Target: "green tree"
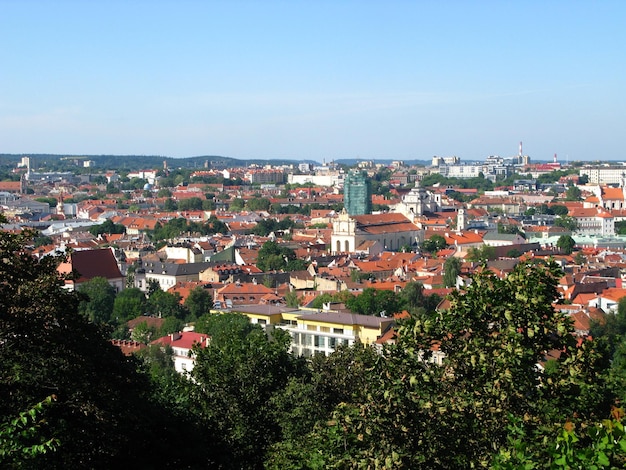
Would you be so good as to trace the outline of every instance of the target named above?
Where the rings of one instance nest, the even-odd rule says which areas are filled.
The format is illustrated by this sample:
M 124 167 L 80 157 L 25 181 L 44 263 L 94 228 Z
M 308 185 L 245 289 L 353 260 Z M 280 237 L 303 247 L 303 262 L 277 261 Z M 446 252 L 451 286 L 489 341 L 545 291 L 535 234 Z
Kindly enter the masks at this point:
M 426 298 L 424 294 L 424 287 L 422 283 L 419 282 L 409 281 L 399 295 L 400 300 L 402 307 L 407 309 L 410 312 L 416 314 L 417 310 L 424 307 L 426 303 Z
M 423 250 L 429 253 L 435 253 L 445 248 L 447 245 L 445 238 L 443 236 L 435 234 L 436 235 L 431 236 L 428 240 L 424 240 L 420 245 Z
M 181 299 L 180 294 L 167 292 L 163 291 L 159 289 L 150 295 L 148 299 L 147 306 L 148 309 L 151 314 L 162 317 L 167 317 L 172 316 L 182 320 L 184 320 L 188 314 L 188 310 L 181 304 Z
M 273 415 L 272 398 L 284 389 L 290 378 L 298 372 L 300 362 L 288 353 L 290 337 L 284 330 L 276 329 L 267 333 L 258 325 L 251 325 L 247 319 L 235 314 L 213 315 L 205 324 L 212 341 L 204 348 L 195 348 L 196 362 L 192 372 L 193 382 L 189 383 L 189 394 L 195 404 L 199 417 L 213 432 L 214 440 L 205 444 L 216 450 L 213 466 L 219 468 L 260 468 L 267 448 L 280 438 L 280 427 Z
M 256 197 L 248 200 L 246 205 L 249 210 L 254 211 L 269 211 L 271 203 L 269 199 L 260 197 Z
M 178 205 L 176 201 L 175 200 L 171 198 L 166 198 L 163 205 L 163 210 L 166 211 L 175 211 L 178 209 Z
M 233 198 L 229 203 L 229 210 L 237 212 L 237 211 L 241 211 L 243 210 L 245 206 L 245 202 L 243 199 L 239 198 Z
M 361 294 L 350 299 L 346 303 L 347 307 L 356 313 L 366 315 L 381 315 L 391 316 L 399 311 L 400 305 L 396 296 L 393 292 L 386 290 L 381 290 L 373 288 L 365 288 Z
M 273 241 L 268 241 L 263 244 L 258 253 L 257 260 L 257 267 L 264 271 L 277 271 L 285 269 L 289 266 L 291 270 L 300 270 L 306 268 L 306 264 L 300 260 L 296 263 L 296 257 L 295 253 L 292 249 L 280 245 Z
M 41 419 L 46 407 L 51 404 L 56 397 L 51 395 L 28 410 L 21 413 L 16 417 L 4 423 L 0 423 L 0 464 L 5 468 L 24 468 L 28 461 L 39 455 L 56 450 L 59 444 L 58 439 L 42 437 L 42 431 L 45 421 Z
M 576 219 L 570 216 L 566 215 L 562 215 L 555 218 L 554 225 L 557 226 L 562 227 L 568 230 L 574 232 L 577 228 L 577 224 Z
M 567 206 L 556 204 L 552 204 L 549 209 L 549 213 L 552 214 L 559 216 L 564 216 L 568 214 L 569 210 Z
M 571 254 L 576 244 L 575 240 L 570 236 L 568 235 L 561 235 L 557 241 L 557 247 L 562 250 L 565 254 Z
M 513 428 L 520 425 L 525 450 L 541 468 L 549 467 L 550 458 L 545 452 L 545 442 L 554 435 L 555 427 L 569 419 L 589 424 L 596 423 L 609 412 L 610 397 L 604 377 L 605 364 L 595 342 L 574 338 L 569 318 L 551 305 L 559 298 L 557 283 L 562 273 L 555 264 L 537 265 L 520 263 L 507 278 L 501 279 L 487 269 L 475 274 L 467 288 L 449 295 L 449 311 L 423 316 L 413 316 L 398 327 L 396 344 L 385 348 L 381 368 L 362 384 L 361 396 L 337 404 L 330 419 L 318 420 L 311 432 L 286 446 L 277 444 L 269 462 L 279 461 L 286 468 L 295 468 L 308 459 L 316 464 L 308 468 L 487 468 L 496 453 L 511 451 L 511 443 L 517 435 Z M 554 350 L 563 352 L 547 373 L 536 366 L 545 360 L 546 352 Z
M 102 277 L 96 277 L 79 285 L 78 290 L 83 296 L 79 306 L 79 312 L 86 316 L 91 321 L 97 323 L 108 323 L 111 321 L 114 304 L 116 296 L 116 291 L 114 287 L 110 285 L 107 279 Z
M 145 377 L 137 372 L 137 363 L 123 355 L 107 338 L 106 331 L 78 311 L 81 294 L 64 289 L 66 277 L 58 274 L 57 267 L 64 257 L 33 258 L 24 248 L 35 234 L 26 229 L 18 234 L 0 232 L 0 274 L 3 280 L 0 284 L 0 396 L 0 415 L 3 422 L 37 406 L 52 396 L 57 397 L 41 411 L 41 434 L 38 428 L 31 444 L 44 445 L 52 438 L 59 444 L 55 451 L 31 455 L 26 468 L 116 468 L 126 465 L 153 467 L 158 462 L 176 462 L 169 442 L 154 450 L 151 442 L 175 428 L 167 409 L 155 409 Z M 186 438 L 192 439 L 184 429 L 175 429 Z M 25 432 L 30 433 L 27 417 Z
M 285 389 L 274 396 L 272 402 L 277 420 L 281 428 L 283 440 L 273 446 L 266 462 L 266 468 L 279 469 L 324 468 L 323 461 L 316 457 L 318 449 L 303 449 L 303 439 L 309 439 L 318 422 L 326 425 L 331 418 L 334 408 L 343 402 L 361 401 L 368 399 L 364 392 L 368 390 L 368 384 L 381 370 L 381 358 L 374 348 L 360 343 L 349 346 L 340 346 L 329 356 L 315 355 L 308 364 L 307 370 L 302 375 L 291 377 Z
M 208 313 L 213 306 L 213 302 L 210 294 L 204 287 L 199 286 L 191 290 L 191 291 L 185 300 L 184 305 L 187 309 L 192 317 L 198 318 L 207 313 Z
M 489 260 L 494 260 L 496 256 L 494 247 L 487 245 L 482 245 L 480 248 L 474 247 L 469 248 L 466 260 L 470 261 L 479 262 L 485 262 Z
M 145 294 L 138 288 L 133 287 L 125 289 L 117 294 L 114 301 L 112 317 L 117 322 L 124 322 L 140 316 L 146 313 L 147 301 Z
M 178 202 L 178 210 L 183 211 L 198 210 L 202 210 L 202 200 L 198 197 L 191 197 L 193 198 L 183 199 Z
M 295 308 L 300 306 L 300 300 L 296 291 L 289 291 L 285 296 L 285 301 L 287 306 L 290 307 Z
M 460 259 L 453 256 L 447 258 L 444 264 L 444 283 L 445 287 L 456 287 L 457 278 L 461 272 L 462 263 Z
M 581 199 L 581 191 L 578 187 L 574 185 L 570 185 L 567 189 L 566 191 L 565 198 L 566 201 L 580 201 Z

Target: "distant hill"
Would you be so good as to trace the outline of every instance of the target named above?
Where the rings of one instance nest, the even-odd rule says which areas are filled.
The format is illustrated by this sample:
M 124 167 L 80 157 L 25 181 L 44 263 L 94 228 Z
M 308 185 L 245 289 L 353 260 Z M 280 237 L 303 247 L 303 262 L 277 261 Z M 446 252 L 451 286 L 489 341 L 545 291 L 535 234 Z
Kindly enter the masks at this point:
M 359 162 L 370 161 L 375 162 L 373 163 L 390 165 L 393 161 L 400 161 L 404 162 L 404 164 L 409 166 L 411 165 L 428 166 L 432 164 L 432 160 L 406 160 L 395 158 L 382 158 L 366 159 L 363 158 L 359 159 L 335 159 L 334 161 L 335 163 L 349 166 L 356 166 Z
M 307 163 L 318 164 L 318 162 L 310 160 L 288 159 L 237 159 L 229 157 L 212 155 L 176 158 L 152 155 L 67 155 L 45 154 L 0 154 L 0 164 L 17 164 L 25 156 L 31 157 L 34 161 L 36 166 L 58 164 L 65 160 L 90 160 L 94 162 L 96 168 L 103 169 L 117 169 L 136 170 L 156 168 L 162 168 L 165 161 L 169 168 L 204 168 L 205 164 L 209 168 L 222 168 L 253 165 L 297 165 L 302 162 Z

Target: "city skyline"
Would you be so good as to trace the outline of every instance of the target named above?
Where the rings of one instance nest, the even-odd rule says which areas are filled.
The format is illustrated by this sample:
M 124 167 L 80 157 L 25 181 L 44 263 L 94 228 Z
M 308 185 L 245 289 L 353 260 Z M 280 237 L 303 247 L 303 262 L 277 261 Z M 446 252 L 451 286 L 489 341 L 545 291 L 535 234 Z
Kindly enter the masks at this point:
M 626 126 L 625 68 L 622 58 L 626 6 L 617 1 L 589 2 L 427 2 L 198 2 L 194 1 L 78 2 L 2 1 L 0 36 L 5 47 L 0 52 L 0 90 L 0 153 L 91 155 L 160 155 L 172 157 L 219 155 L 241 159 L 272 158 L 325 161 L 342 158 L 428 160 L 434 155 L 457 155 L 464 161 L 483 160 L 487 155 L 516 156 L 520 140 L 533 160 L 550 160 L 556 153 L 559 161 L 624 160 L 620 131 Z

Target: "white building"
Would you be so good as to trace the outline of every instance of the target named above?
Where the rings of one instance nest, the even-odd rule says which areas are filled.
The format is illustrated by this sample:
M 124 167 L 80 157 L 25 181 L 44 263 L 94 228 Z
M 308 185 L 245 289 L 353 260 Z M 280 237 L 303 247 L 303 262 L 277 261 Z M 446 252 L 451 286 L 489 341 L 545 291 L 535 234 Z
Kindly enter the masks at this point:
M 193 332 L 183 331 L 165 336 L 151 342 L 151 344 L 158 345 L 164 347 L 169 346 L 172 348 L 174 365 L 176 371 L 182 374 L 189 373 L 194 368 L 195 362 L 195 355 L 193 351 L 194 346 L 198 345 L 198 347 L 204 348 L 210 343 L 210 336 L 206 334 L 202 334 Z
M 366 242 L 377 241 L 386 249 L 391 251 L 399 250 L 406 245 L 412 246 L 422 241 L 423 233 L 414 223 L 405 216 L 399 213 L 372 214 L 352 216 L 343 210 L 333 223 L 333 231 L 331 237 L 331 249 L 333 254 L 344 252 L 354 253 L 360 250 L 360 245 Z

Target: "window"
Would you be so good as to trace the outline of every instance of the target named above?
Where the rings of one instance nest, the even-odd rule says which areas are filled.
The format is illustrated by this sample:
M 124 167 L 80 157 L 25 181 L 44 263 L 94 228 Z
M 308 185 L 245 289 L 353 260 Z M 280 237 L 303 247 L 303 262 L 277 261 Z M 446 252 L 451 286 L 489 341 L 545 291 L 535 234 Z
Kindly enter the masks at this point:
M 344 332 L 345 331 L 341 328 L 333 328 L 333 332 L 336 334 L 343 334 Z

